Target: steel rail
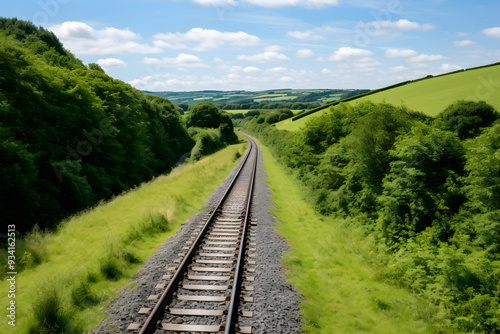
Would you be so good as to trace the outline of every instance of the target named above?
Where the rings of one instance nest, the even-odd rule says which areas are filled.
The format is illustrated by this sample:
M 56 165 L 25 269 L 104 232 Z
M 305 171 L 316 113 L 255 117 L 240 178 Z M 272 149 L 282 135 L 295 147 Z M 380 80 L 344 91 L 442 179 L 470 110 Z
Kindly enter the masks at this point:
M 248 224 L 250 213 L 253 190 L 255 178 L 258 155 L 258 150 L 256 149 L 255 157 L 246 200 L 247 203 L 244 221 L 243 231 L 240 243 L 239 253 L 236 268 L 228 313 L 226 323 L 224 329 L 224 333 L 227 334 L 234 333 L 234 329 L 238 308 L 239 298 L 241 291 L 241 285 L 246 249 L 246 236 L 248 228 Z
M 195 241 L 189 250 L 186 256 L 177 269 L 168 285 L 160 297 L 158 301 L 141 328 L 138 334 L 150 334 L 157 330 L 156 324 L 164 312 L 166 306 L 170 303 L 180 281 L 182 280 L 183 276 L 202 241 L 222 204 L 224 202 L 235 183 L 247 161 L 254 147 L 253 142 L 249 141 L 250 145 L 249 149 L 241 165 L 232 181 L 208 219 Z

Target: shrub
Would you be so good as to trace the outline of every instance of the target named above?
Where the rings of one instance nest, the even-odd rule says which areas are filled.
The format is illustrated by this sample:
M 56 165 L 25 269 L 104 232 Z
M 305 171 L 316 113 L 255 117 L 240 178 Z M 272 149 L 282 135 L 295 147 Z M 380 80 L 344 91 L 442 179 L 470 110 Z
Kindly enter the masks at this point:
M 58 284 L 54 284 L 54 281 L 49 283 L 40 292 L 36 300 L 32 303 L 33 310 L 34 322 L 29 329 L 29 333 L 38 334 L 74 333 L 81 333 L 82 331 L 78 322 L 73 319 L 71 312 L 63 306 L 62 296 L 62 292 Z
M 473 138 L 480 134 L 481 128 L 488 127 L 499 118 L 499 115 L 495 109 L 490 105 L 483 101 L 465 101 L 461 100 L 454 103 L 447 107 L 443 112 L 439 114 L 437 119 L 438 125 L 445 129 L 456 133 L 459 137 L 461 139 Z
M 87 282 L 83 281 L 78 281 L 73 287 L 71 293 L 71 298 L 73 305 L 74 305 L 80 308 L 85 308 L 89 306 L 97 305 L 100 301 L 100 299 L 97 295 L 92 292 L 90 286 Z

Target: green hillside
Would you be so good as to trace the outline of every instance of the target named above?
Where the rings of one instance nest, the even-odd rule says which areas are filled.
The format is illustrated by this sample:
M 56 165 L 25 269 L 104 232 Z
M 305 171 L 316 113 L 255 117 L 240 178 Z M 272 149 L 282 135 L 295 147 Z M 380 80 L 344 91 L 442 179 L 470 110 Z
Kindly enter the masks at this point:
M 496 64 L 491 66 L 472 69 L 456 72 L 435 77 L 426 78 L 399 84 L 393 88 L 381 90 L 366 94 L 358 98 L 351 99 L 349 103 L 356 103 L 369 100 L 376 102 L 380 102 L 384 101 L 393 104 L 400 105 L 403 103 L 409 108 L 416 111 L 420 111 L 431 116 L 435 116 L 456 100 L 463 99 L 477 101 L 483 100 L 492 105 L 495 109 L 500 110 L 500 64 Z M 295 120 L 290 119 L 277 124 L 276 128 L 296 131 L 302 127 L 308 120 L 324 113 L 329 108 L 325 108 L 305 117 Z
M 449 105 L 458 99 L 478 101 L 483 100 L 495 107 L 495 109 L 500 110 L 500 63 L 495 66 L 474 69 L 414 82 L 406 85 L 359 98 L 356 101 L 370 100 L 374 102 L 381 102 L 384 100 L 389 103 L 396 104 L 403 102 L 411 109 L 423 112 L 428 115 L 435 116 L 442 111 Z

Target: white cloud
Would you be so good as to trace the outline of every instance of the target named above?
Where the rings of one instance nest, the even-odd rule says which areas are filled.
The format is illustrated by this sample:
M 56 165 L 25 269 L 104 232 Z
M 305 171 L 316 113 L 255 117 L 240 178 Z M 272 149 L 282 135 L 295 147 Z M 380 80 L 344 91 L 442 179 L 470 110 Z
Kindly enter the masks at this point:
M 348 47 L 341 47 L 328 57 L 329 60 L 334 61 L 343 61 L 347 60 L 362 61 L 367 61 L 367 57 L 371 56 L 372 52 L 368 50 Z
M 164 67 L 176 67 L 180 69 L 191 68 L 208 67 L 199 57 L 189 54 L 181 53 L 175 58 L 161 58 L 163 59 L 145 57 L 142 62 L 143 64 L 150 65 L 154 65 Z
M 396 66 L 394 67 L 390 67 L 389 70 L 391 72 L 397 73 L 402 72 L 408 71 L 408 68 L 404 66 Z
M 283 82 L 290 82 L 294 81 L 294 79 L 288 76 L 282 76 L 284 77 L 280 77 L 278 80 L 278 81 Z
M 158 53 L 163 50 L 158 47 L 153 47 L 146 44 L 141 44 L 136 41 L 141 39 L 141 36 L 127 29 L 122 30 L 111 27 L 107 27 L 101 30 L 95 29 L 83 22 L 68 21 L 48 28 L 53 31 L 61 40 L 67 48 L 77 55 L 93 55 L 124 54 L 136 53 L 145 54 Z
M 358 28 L 362 28 L 367 35 L 372 36 L 376 36 L 393 35 L 402 31 L 419 31 L 417 30 L 428 31 L 434 29 L 434 25 L 428 23 L 424 24 L 419 24 L 419 23 L 410 21 L 406 19 L 401 19 L 397 21 L 390 21 L 386 20 L 382 21 L 361 22 L 357 24 Z
M 446 58 L 445 56 L 439 55 L 434 55 L 420 54 L 420 55 L 410 58 L 408 61 L 412 62 L 417 63 L 432 61 L 436 61 L 441 60 Z
M 320 27 L 303 31 L 291 31 L 287 32 L 287 36 L 289 36 L 297 39 L 308 40 L 313 40 L 317 41 L 325 39 L 324 35 L 329 34 L 335 33 L 337 35 L 341 34 L 352 33 L 351 30 L 336 28 L 328 26 Z
M 239 3 L 237 1 L 233 0 L 193 0 L 193 2 L 197 3 L 204 6 L 235 6 Z
M 253 55 L 238 55 L 237 58 L 238 60 L 251 61 L 260 63 L 277 62 L 289 60 L 289 57 L 284 54 L 272 51 L 266 51 L 264 52 L 259 54 Z
M 413 50 L 409 49 L 390 49 L 385 52 L 385 56 L 388 57 L 409 57 L 416 56 L 417 54 L 417 52 Z
M 440 66 L 440 70 L 444 72 L 448 72 L 455 71 L 461 69 L 462 69 L 462 67 L 457 65 L 449 64 L 445 63 Z
M 115 58 L 107 58 L 105 59 L 101 59 L 97 60 L 97 64 L 101 66 L 102 68 L 106 70 L 111 68 L 122 67 L 127 66 L 127 65 L 123 60 Z
M 310 57 L 314 55 L 314 52 L 312 50 L 308 49 L 300 49 L 302 50 L 298 50 L 296 54 L 297 57 L 302 58 Z
M 291 6 L 299 6 L 304 7 L 310 9 L 317 9 L 332 6 L 338 5 L 339 1 L 337 0 L 242 0 L 243 3 L 247 3 L 259 6 L 270 8 L 284 7 Z
M 261 40 L 256 36 L 241 31 L 239 32 L 223 32 L 212 29 L 194 28 L 185 33 L 178 32 L 174 33 L 156 34 L 154 44 L 159 47 L 174 49 L 189 49 L 197 51 L 203 51 L 218 48 L 224 45 L 243 46 L 254 46 L 260 44 Z
M 464 40 L 460 41 L 454 41 L 453 44 L 457 47 L 466 47 L 475 45 L 475 43 L 470 40 Z
M 487 36 L 496 38 L 500 38 L 500 27 L 491 27 L 493 28 L 489 28 L 482 30 L 482 33 Z
M 255 73 L 263 71 L 260 68 L 252 66 L 248 66 L 248 67 L 243 68 L 243 72 L 246 73 Z
M 337 0 L 242 0 L 238 1 L 234 0 L 193 0 L 193 2 L 206 6 L 236 6 L 239 4 L 245 4 L 245 3 L 259 6 L 269 8 L 274 8 L 292 6 L 299 6 L 304 7 L 310 9 L 317 9 L 326 7 L 330 6 L 334 6 L 338 5 L 339 1 Z
M 282 73 L 288 71 L 288 69 L 284 67 L 276 67 L 266 70 L 266 72 L 273 73 Z

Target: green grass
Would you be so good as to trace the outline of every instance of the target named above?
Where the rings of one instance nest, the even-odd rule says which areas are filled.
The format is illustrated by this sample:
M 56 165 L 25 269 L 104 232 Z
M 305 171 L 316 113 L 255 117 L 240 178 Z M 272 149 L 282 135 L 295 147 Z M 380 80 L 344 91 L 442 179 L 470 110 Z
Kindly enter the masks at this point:
M 347 103 L 357 103 L 361 101 L 368 100 L 375 102 L 386 102 L 398 105 L 404 104 L 412 110 L 419 111 L 431 116 L 435 116 L 441 112 L 449 105 L 458 100 L 471 100 L 476 101 L 483 100 L 490 104 L 498 111 L 500 111 L 500 65 L 489 67 L 469 70 L 419 81 L 411 83 L 384 91 L 361 97 L 353 100 Z M 276 128 L 292 131 L 297 131 L 305 125 L 308 120 L 324 113 L 327 108 L 302 118 L 294 122 L 290 120 L 286 120 L 276 124 Z
M 43 262 L 18 274 L 16 282 L 16 327 L 8 326 L 5 315 L 0 327 L 0 333 L 27 333 L 29 327 L 36 323 L 34 312 L 44 318 L 44 307 L 55 309 L 60 305 L 62 310 L 52 316 L 63 325 L 68 317 L 86 331 L 95 328 L 103 318 L 106 307 L 116 293 L 140 268 L 143 262 L 149 258 L 161 243 L 175 232 L 185 220 L 202 209 L 203 203 L 220 184 L 237 162 L 236 157 L 244 152 L 245 144 L 237 144 L 229 147 L 197 162 L 183 165 L 175 169 L 168 175 L 159 177 L 88 211 L 79 214 L 63 223 L 57 232 L 39 237 L 44 245 L 44 251 L 47 255 Z M 9 300 L 7 296 L 8 286 L 6 280 L 1 280 L 0 290 L 5 292 L 0 297 L 0 305 L 7 307 Z M 51 286 L 49 298 L 44 298 L 41 294 Z
M 284 255 L 283 263 L 287 268 L 287 277 L 304 297 L 301 306 L 303 320 L 303 329 L 309 333 L 432 333 L 433 322 L 438 322 L 433 317 L 430 306 L 426 301 L 415 296 L 410 292 L 390 284 L 384 276 L 382 257 L 378 253 L 372 240 L 365 237 L 361 230 L 349 226 L 343 221 L 318 215 L 310 204 L 304 200 L 305 192 L 295 182 L 275 161 L 267 148 L 261 145 L 268 181 L 273 194 L 272 199 L 276 204 L 276 209 L 272 212 L 282 224 L 277 225 L 278 232 L 286 238 L 292 250 Z
M 283 121 L 276 123 L 275 124 L 276 128 L 283 130 L 294 131 L 298 131 L 305 126 L 307 121 L 308 121 L 312 118 L 310 117 L 315 117 L 323 114 L 329 110 L 329 108 L 327 108 L 319 111 L 311 115 L 301 118 L 296 121 L 292 121 L 292 118 L 287 119 Z
M 435 78 L 419 81 L 364 97 L 353 101 L 352 103 L 365 100 L 371 100 L 375 102 L 380 102 L 384 101 L 398 105 L 403 103 L 411 109 L 423 112 L 428 115 L 435 116 L 445 109 L 449 105 L 459 99 L 471 100 L 476 101 L 483 100 L 492 105 L 495 109 L 500 110 L 500 65 L 465 71 Z

